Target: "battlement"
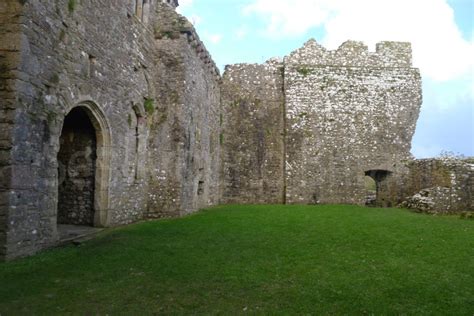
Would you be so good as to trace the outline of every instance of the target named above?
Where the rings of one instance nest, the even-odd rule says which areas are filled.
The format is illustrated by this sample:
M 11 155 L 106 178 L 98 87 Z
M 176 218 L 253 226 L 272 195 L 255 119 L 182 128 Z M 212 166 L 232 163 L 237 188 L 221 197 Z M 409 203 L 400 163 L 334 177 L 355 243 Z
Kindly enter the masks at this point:
M 328 50 L 319 44 L 313 39 L 305 43 L 303 47 L 292 52 L 289 56 L 285 58 L 285 64 L 292 64 L 319 65 L 330 66 L 360 67 L 387 68 L 412 68 L 412 55 L 411 44 L 406 42 L 390 42 L 388 41 L 377 43 L 375 52 L 370 52 L 367 47 L 363 42 L 355 41 L 347 41 L 341 44 L 337 50 Z
M 207 67 L 212 74 L 217 78 L 215 79 L 220 79 L 220 72 L 211 55 L 207 49 L 204 44 L 200 39 L 197 33 L 193 27 L 187 30 L 183 30 L 182 33 L 186 34 L 187 41 L 201 60 Z

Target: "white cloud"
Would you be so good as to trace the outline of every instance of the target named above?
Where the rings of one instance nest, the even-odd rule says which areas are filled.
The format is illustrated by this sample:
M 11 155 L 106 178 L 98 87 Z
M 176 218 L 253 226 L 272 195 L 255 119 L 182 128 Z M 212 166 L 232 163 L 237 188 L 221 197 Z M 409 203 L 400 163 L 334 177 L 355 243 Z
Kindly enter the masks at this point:
M 235 35 L 237 39 L 242 39 L 246 37 L 248 35 L 249 31 L 247 26 L 242 26 L 235 31 Z
M 179 0 L 178 12 L 180 12 L 180 13 L 185 9 L 186 9 L 191 6 L 192 6 L 194 0 Z
M 218 44 L 222 39 L 223 38 L 221 34 L 210 34 L 206 35 L 206 36 L 210 42 L 214 44 Z
M 423 75 L 438 81 L 443 81 L 464 76 L 473 76 L 474 62 L 474 40 L 465 40 L 455 22 L 452 8 L 447 4 L 447 0 L 292 0 L 254 0 L 251 4 L 244 8 L 244 15 L 257 15 L 266 22 L 265 35 L 274 37 L 302 35 L 314 28 L 323 27 L 326 32 L 321 44 L 332 49 L 337 48 L 341 43 L 349 39 L 365 41 L 372 48 L 376 42 L 385 40 L 408 41 L 413 44 L 414 65 L 422 69 Z
M 331 0 L 311 1 L 313 0 L 295 0 L 291 1 L 283 0 L 255 0 L 243 10 L 245 15 L 255 14 L 263 18 L 267 25 L 264 31 L 269 36 L 275 37 L 300 35 L 313 27 L 320 26 L 328 17 L 328 6 Z

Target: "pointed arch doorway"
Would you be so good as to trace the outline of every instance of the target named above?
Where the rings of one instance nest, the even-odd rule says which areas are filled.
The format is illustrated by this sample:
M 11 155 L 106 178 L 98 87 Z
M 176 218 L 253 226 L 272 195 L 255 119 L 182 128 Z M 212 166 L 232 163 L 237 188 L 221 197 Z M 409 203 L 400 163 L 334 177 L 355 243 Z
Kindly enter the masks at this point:
M 60 138 L 60 145 L 58 155 L 58 192 L 57 225 L 73 225 L 95 227 L 104 227 L 109 225 L 109 189 L 110 167 L 110 130 L 104 115 L 98 106 L 92 102 L 83 102 L 71 109 L 65 117 Z

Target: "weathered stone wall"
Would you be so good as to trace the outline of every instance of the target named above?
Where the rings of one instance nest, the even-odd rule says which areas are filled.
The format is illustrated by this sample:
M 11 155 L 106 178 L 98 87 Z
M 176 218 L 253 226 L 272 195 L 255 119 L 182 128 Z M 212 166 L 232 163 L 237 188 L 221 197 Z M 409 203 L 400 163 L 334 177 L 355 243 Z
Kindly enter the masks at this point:
M 373 176 L 378 184 L 378 205 L 395 205 L 402 200 L 396 188 L 401 176 L 407 172 L 404 162 L 411 160 L 410 147 L 421 103 L 421 80 L 418 70 L 411 67 L 411 49 L 409 44 L 388 42 L 378 43 L 376 52 L 370 52 L 361 42 L 345 42 L 337 51 L 328 51 L 311 39 L 301 48 L 286 57 L 282 63 L 269 62 L 263 65 L 238 65 L 228 66 L 223 78 L 224 150 L 224 201 L 239 203 L 257 203 L 285 201 L 289 203 L 346 203 L 365 204 L 367 194 L 364 183 L 365 175 Z
M 222 114 L 223 131 L 220 137 L 223 147 L 223 203 L 284 203 L 284 135 L 285 131 L 284 122 L 283 66 L 280 62 L 270 61 L 262 65 L 236 65 L 228 66 L 223 77 L 222 92 Z
M 466 211 L 474 211 L 474 164 L 470 161 L 458 159 L 447 158 L 445 159 L 423 159 L 410 162 L 408 166 L 409 172 L 405 181 L 404 192 L 406 200 L 401 206 L 411 208 L 421 212 L 432 213 L 458 213 Z
M 30 1 L 24 2 L 21 9 L 22 34 L 21 39 L 21 59 L 18 70 L 16 113 L 13 158 L 13 175 L 19 184 L 10 188 L 15 191 L 15 200 L 9 208 L 11 224 L 8 243 L 9 251 L 16 256 L 30 253 L 55 242 L 57 237 L 56 227 L 58 194 L 57 154 L 59 150 L 59 139 L 66 114 L 75 106 L 87 101 L 96 105 L 97 113 L 106 117 L 106 130 L 99 131 L 104 138 L 111 134 L 110 146 L 103 149 L 111 159 L 102 171 L 112 170 L 107 183 L 106 191 L 102 193 L 107 216 L 99 225 L 114 225 L 139 219 L 146 208 L 146 200 L 143 195 L 144 185 L 130 181 L 129 172 L 134 161 L 128 158 L 136 150 L 129 147 L 124 139 L 130 128 L 127 119 L 134 103 L 143 104 L 144 97 L 149 97 L 143 72 L 152 71 L 151 64 L 146 71 L 143 66 L 149 64 L 144 58 L 152 59 L 153 33 L 133 13 L 130 1 L 115 1 L 113 5 L 98 1 L 64 1 Z
M 473 164 L 432 160 L 411 162 L 410 147 L 421 103 L 421 77 L 411 64 L 411 46 L 406 43 L 385 42 L 378 44 L 375 53 L 359 42 L 346 42 L 336 51 L 328 51 L 312 40 L 281 61 L 271 60 L 262 65 L 228 65 L 222 79 L 211 57 L 190 23 L 174 11 L 178 1 L 83 0 L 79 1 L 2 0 L 0 9 L 0 258 L 11 258 L 30 254 L 57 242 L 57 222 L 109 226 L 130 223 L 141 219 L 179 216 L 216 203 L 341 203 L 364 204 L 366 199 L 365 176 L 373 177 L 377 184 L 377 205 L 396 206 L 405 198 L 416 194 L 429 199 L 429 210 L 453 212 L 473 209 Z M 59 160 L 66 164 L 80 151 L 89 153 L 80 158 L 90 163 L 80 166 L 84 172 L 80 186 L 62 190 Z M 67 138 L 69 125 L 64 119 L 74 108 L 80 108 L 89 118 L 89 136 L 75 142 Z
M 58 203 L 69 197 L 58 195 L 58 153 L 61 147 L 60 137 L 66 115 L 78 105 L 85 109 L 95 130 L 97 141 L 97 157 L 94 188 L 94 226 L 111 226 L 129 223 L 148 217 L 177 216 L 217 202 L 219 198 L 219 148 L 218 144 L 220 107 L 219 73 L 191 25 L 174 11 L 177 2 L 146 1 L 141 5 L 129 0 L 100 1 L 96 0 L 70 1 L 9 0 L 0 4 L 0 47 L 2 108 L 1 137 L 0 248 L 4 257 L 15 257 L 29 254 L 57 242 Z M 11 226 L 4 229 L 7 217 Z M 10 174 L 16 183 L 10 184 Z
M 12 189 L 12 175 L 13 163 L 12 159 L 13 137 L 12 137 L 15 118 L 16 98 L 16 80 L 19 76 L 17 71 L 20 57 L 21 29 L 20 19 L 21 5 L 15 0 L 5 0 L 0 3 L 0 260 L 7 255 L 7 233 L 10 228 L 9 221 L 9 212 L 11 201 L 15 199 L 15 193 Z
M 183 203 L 180 209 L 186 213 L 211 205 L 218 203 L 220 199 L 220 174 L 220 154 L 219 135 L 221 131 L 220 126 L 220 117 L 221 113 L 220 98 L 219 74 L 207 53 L 200 56 L 193 44 L 193 38 L 186 34 L 187 46 L 183 49 L 185 64 L 185 85 L 183 109 L 184 123 L 184 148 L 183 185 Z
M 364 177 L 366 172 L 372 170 L 383 170 L 396 174 L 402 166 L 401 162 L 410 158 L 410 147 L 421 103 L 421 83 L 419 71 L 411 67 L 411 50 L 409 44 L 388 42 L 378 43 L 376 52 L 369 52 L 366 46 L 359 42 L 346 42 L 335 51 L 328 51 L 312 40 L 285 58 L 285 89 L 288 136 L 287 141 L 287 202 L 292 203 L 350 203 L 363 204 L 365 200 Z
M 150 187 L 148 216 L 154 218 L 181 215 L 209 205 L 218 204 L 220 192 L 219 188 L 220 148 L 218 141 L 220 130 L 220 104 L 219 73 L 209 54 L 190 23 L 165 5 L 161 9 L 154 28 L 158 54 L 156 58 L 157 74 L 155 85 L 157 93 L 156 108 L 151 128 L 148 168 L 150 172 Z

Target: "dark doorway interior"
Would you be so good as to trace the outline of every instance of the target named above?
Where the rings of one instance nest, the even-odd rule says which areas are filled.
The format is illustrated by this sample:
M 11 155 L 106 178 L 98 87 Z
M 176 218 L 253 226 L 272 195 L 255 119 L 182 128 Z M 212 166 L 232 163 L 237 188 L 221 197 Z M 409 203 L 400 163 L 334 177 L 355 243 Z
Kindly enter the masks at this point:
M 373 179 L 373 182 L 368 182 L 372 188 L 372 192 L 367 197 L 366 204 L 370 206 L 391 206 L 389 200 L 388 202 L 387 197 L 390 193 L 387 186 L 388 185 L 387 181 L 392 172 L 385 170 L 370 170 L 365 172 L 366 180 L 368 176 Z
M 85 108 L 80 107 L 76 107 L 66 116 L 60 140 L 60 149 L 58 155 L 59 175 L 58 194 L 58 212 L 57 223 L 60 224 L 94 226 L 94 198 L 97 149 L 96 131 L 90 120 Z
M 366 206 L 375 206 L 376 204 L 377 191 L 376 190 L 377 186 L 375 180 L 371 177 L 366 175 L 364 178 L 364 186 L 365 190 L 366 198 L 365 202 Z

